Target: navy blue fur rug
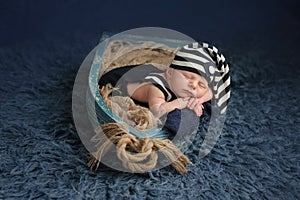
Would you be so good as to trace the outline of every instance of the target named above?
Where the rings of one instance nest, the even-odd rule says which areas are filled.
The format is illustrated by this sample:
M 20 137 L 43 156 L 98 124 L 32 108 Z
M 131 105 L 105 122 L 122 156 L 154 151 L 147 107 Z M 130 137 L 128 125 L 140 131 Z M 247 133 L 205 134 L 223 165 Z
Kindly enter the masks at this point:
M 186 153 L 193 163 L 186 175 L 179 175 L 171 166 L 146 174 L 136 174 L 119 172 L 102 165 L 97 172 L 90 171 L 86 166 L 88 153 L 77 134 L 72 117 L 71 101 L 73 83 L 78 69 L 84 58 L 98 42 L 82 40 L 83 36 L 74 34 L 59 38 L 24 42 L 16 46 L 4 46 L 0 48 L 0 156 L 0 199 L 46 199 L 50 198 L 65 199 L 298 199 L 300 195 L 299 180 L 299 168 L 300 164 L 299 147 L 300 114 L 299 106 L 300 98 L 299 81 L 300 69 L 296 52 L 283 50 L 277 55 L 262 46 L 256 46 L 260 42 L 252 41 L 253 45 L 242 48 L 238 45 L 222 50 L 231 64 L 232 88 L 232 96 L 228 110 L 226 122 L 221 136 L 211 153 L 202 159 L 197 156 L 205 133 L 205 126 L 199 128 L 197 139 Z

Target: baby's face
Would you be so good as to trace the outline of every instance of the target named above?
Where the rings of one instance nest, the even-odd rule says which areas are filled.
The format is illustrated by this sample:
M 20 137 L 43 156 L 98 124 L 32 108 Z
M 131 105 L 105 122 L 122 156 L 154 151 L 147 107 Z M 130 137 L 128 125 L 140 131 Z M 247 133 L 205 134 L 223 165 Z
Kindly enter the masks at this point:
M 175 69 L 174 68 L 171 76 L 170 83 L 170 84 L 174 93 L 180 97 L 193 97 L 200 98 L 211 93 L 209 86 L 208 88 L 208 83 L 205 78 L 201 76 L 194 73 L 182 70 Z

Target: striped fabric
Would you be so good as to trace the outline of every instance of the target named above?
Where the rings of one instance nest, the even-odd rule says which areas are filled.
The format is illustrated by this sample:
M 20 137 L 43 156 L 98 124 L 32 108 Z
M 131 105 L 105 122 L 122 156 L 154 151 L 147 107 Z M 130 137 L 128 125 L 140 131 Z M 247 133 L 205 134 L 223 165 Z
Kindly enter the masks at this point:
M 219 52 L 217 48 L 206 43 L 202 43 L 202 45 L 196 42 L 184 46 L 177 52 L 173 61 L 170 67 L 177 69 L 189 71 L 200 75 L 206 78 L 207 81 L 213 92 L 213 101 L 216 106 L 220 109 L 220 113 L 223 114 L 226 112 L 227 106 L 230 96 L 230 83 L 229 68 L 228 64 L 225 60 L 225 57 L 221 54 Z
M 150 75 L 145 77 L 145 80 L 149 81 L 150 79 L 153 84 L 154 82 L 156 86 L 164 93 L 166 100 L 166 101 L 170 101 L 173 97 L 176 97 L 173 92 L 169 89 L 167 88 L 169 87 L 164 87 L 168 85 L 166 81 L 162 77 L 162 76 L 155 74 L 150 74 Z

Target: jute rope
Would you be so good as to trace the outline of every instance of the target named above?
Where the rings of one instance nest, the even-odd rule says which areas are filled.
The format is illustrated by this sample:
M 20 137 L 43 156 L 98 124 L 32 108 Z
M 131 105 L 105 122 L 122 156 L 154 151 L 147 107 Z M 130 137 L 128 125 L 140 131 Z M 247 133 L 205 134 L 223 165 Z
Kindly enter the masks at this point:
M 96 146 L 97 151 L 90 155 L 88 165 L 92 169 L 97 169 L 104 155 L 111 150 L 112 146 L 116 144 L 117 150 L 117 157 L 121 160 L 123 167 L 130 170 L 132 172 L 140 173 L 152 170 L 156 167 L 159 158 L 158 154 L 159 150 L 168 160 L 175 169 L 181 174 L 187 173 L 187 167 L 191 162 L 169 139 L 160 139 L 138 138 L 132 134 L 124 124 L 116 123 L 107 123 L 98 128 L 95 135 L 92 139 Z M 110 95 L 108 94 L 112 91 L 111 86 L 107 85 L 100 90 L 102 96 L 106 104 L 109 105 L 113 103 Z M 143 126 L 143 123 L 149 124 L 149 116 L 145 115 L 142 122 L 136 122 Z M 137 105 L 131 105 L 131 109 L 142 109 L 139 107 L 134 107 Z M 147 112 L 152 113 L 147 108 L 141 107 L 147 110 Z M 133 104 L 135 103 L 130 101 L 129 104 Z
M 130 133 L 126 126 L 122 124 L 118 123 L 108 123 L 103 125 L 96 130 L 96 134 L 91 140 L 96 143 L 97 151 L 89 155 L 88 167 L 95 170 L 98 169 L 100 163 L 103 156 L 111 149 L 113 145 L 117 145 L 117 157 L 121 160 L 123 167 L 135 173 L 141 173 L 152 170 L 156 167 L 159 156 L 158 155 L 159 151 L 166 157 L 174 168 L 181 174 L 187 173 L 187 165 L 192 164 L 190 161 L 170 140 L 166 139 L 155 139 L 143 138 L 139 139 Z M 105 135 L 102 134 L 102 130 L 103 132 Z
M 133 127 L 138 131 L 140 132 L 156 127 L 161 123 L 160 119 L 154 116 L 152 112 L 148 109 L 144 107 L 135 104 L 133 100 L 129 97 L 111 95 L 112 92 L 118 88 L 112 88 L 111 84 L 106 84 L 108 85 L 104 86 L 99 90 L 104 102 L 114 113 L 115 114 L 121 118 L 124 122 Z

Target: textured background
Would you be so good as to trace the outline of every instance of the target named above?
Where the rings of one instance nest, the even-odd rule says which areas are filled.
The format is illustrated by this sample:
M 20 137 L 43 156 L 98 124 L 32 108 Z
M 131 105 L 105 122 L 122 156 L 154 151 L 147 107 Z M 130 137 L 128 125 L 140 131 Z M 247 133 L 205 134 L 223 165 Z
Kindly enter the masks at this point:
M 291 1 L 266 1 L 262 2 L 254 1 L 250 4 L 244 4 L 233 1 L 210 3 L 176 3 L 172 1 L 149 1 L 145 3 L 126 1 L 80 1 L 76 0 L 56 1 L 18 1 L 1 1 L 0 6 L 0 170 L 0 199 L 29 199 L 40 198 L 79 199 L 234 199 L 300 199 L 299 164 L 300 97 L 299 80 L 300 71 L 298 50 L 299 46 L 300 18 L 298 14 L 299 3 Z M 220 48 L 231 64 L 232 86 L 232 96 L 223 133 L 212 152 L 201 160 L 197 155 L 206 127 L 201 127 L 196 141 L 186 153 L 194 163 L 190 168 L 190 172 L 184 175 L 178 175 L 170 166 L 150 174 L 135 174 L 118 172 L 104 166 L 97 172 L 92 172 L 86 167 L 87 153 L 78 136 L 72 119 L 71 100 L 73 83 L 78 69 L 85 56 L 96 46 L 103 31 L 118 32 L 142 26 L 153 26 L 169 28 L 182 32 L 197 40 L 211 42 Z

